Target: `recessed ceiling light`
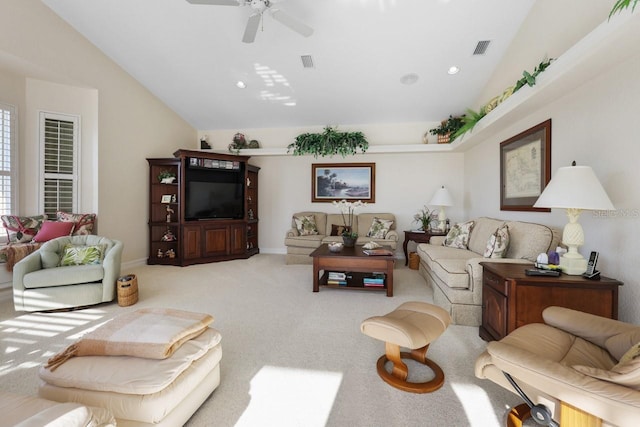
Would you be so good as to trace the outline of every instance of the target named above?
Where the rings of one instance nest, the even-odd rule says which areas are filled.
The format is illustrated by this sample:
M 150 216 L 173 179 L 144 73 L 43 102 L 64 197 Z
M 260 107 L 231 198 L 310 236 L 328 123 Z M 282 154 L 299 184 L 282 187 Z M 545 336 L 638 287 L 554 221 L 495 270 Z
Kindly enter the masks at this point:
M 418 75 L 414 73 L 410 73 L 403 76 L 402 76 L 400 80 L 402 84 L 408 85 L 412 85 L 418 81 L 419 77 Z
M 238 81 L 236 84 L 237 87 L 241 89 L 247 88 L 246 87 L 246 86 L 245 82 L 241 81 Z
M 447 72 L 449 75 L 453 75 L 457 74 L 460 70 L 459 68 L 455 66 L 451 66 L 448 70 Z

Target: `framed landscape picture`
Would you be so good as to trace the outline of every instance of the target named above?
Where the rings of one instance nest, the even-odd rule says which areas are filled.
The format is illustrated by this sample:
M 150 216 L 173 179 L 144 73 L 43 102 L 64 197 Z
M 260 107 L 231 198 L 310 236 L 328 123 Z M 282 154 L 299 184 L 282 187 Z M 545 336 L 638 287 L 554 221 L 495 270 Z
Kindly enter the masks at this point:
M 551 211 L 547 208 L 533 208 L 534 204 L 550 180 L 551 176 L 551 118 L 505 141 L 500 144 L 500 210 L 519 211 Z
M 312 202 L 330 202 L 342 200 L 360 200 L 364 202 L 371 203 L 375 203 L 375 163 L 346 163 L 330 164 L 327 163 L 323 164 L 312 164 Z

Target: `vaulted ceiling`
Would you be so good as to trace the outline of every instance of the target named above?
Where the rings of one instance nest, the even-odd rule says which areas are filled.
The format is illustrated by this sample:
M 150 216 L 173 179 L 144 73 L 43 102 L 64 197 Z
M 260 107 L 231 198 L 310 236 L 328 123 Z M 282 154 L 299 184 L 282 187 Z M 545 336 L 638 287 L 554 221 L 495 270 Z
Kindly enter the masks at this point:
M 221 3 L 214 0 L 41 0 L 49 7 L 198 130 L 323 125 L 438 121 L 450 114 L 460 113 L 474 104 L 531 8 L 535 0 L 276 0 L 261 18 L 254 43 L 242 42 L 246 24 L 255 10 L 248 4 L 240 7 L 194 3 Z M 314 33 L 306 37 L 294 31 L 271 14 L 275 9 L 312 28 Z M 483 54 L 473 55 L 479 41 L 490 42 Z M 310 56 L 312 67 L 305 68 L 302 56 Z M 453 76 L 447 73 L 452 65 L 461 70 Z M 244 90 L 236 86 L 238 80 L 246 84 Z

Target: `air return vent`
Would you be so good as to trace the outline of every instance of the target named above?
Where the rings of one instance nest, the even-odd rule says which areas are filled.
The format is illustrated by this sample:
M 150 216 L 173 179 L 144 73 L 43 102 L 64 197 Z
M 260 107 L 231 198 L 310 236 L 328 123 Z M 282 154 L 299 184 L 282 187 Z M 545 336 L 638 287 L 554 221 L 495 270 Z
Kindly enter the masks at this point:
M 490 40 L 483 40 L 478 42 L 473 53 L 473 55 L 483 55 L 485 54 L 488 47 L 491 42 Z
M 314 65 L 313 60 L 311 55 L 302 55 L 301 57 L 302 63 L 304 68 L 314 68 Z

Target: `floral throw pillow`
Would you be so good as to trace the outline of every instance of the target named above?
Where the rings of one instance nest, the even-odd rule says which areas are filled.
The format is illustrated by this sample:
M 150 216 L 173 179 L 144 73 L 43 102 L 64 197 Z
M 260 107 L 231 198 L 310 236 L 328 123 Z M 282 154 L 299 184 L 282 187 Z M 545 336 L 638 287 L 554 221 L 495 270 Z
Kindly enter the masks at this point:
M 447 235 L 442 245 L 445 246 L 462 249 L 468 249 L 468 245 L 470 233 L 475 223 L 474 221 L 467 221 L 469 222 L 455 224 L 451 229 Z
M 3 215 L 1 218 L 3 225 L 7 233 L 7 238 L 9 243 L 21 243 L 30 242 L 36 234 L 37 234 L 43 223 L 47 218 L 47 216 L 43 215 L 27 217 L 23 217 L 11 215 Z
M 70 222 L 74 223 L 73 235 L 88 235 L 93 234 L 94 227 L 96 218 L 96 214 L 84 214 L 68 213 L 60 211 L 56 213 L 57 221 L 66 222 Z
M 105 245 L 79 246 L 69 244 L 65 246 L 60 262 L 60 266 L 87 265 L 101 264 L 104 257 Z
M 487 243 L 485 251 L 483 255 L 486 258 L 504 258 L 508 247 L 510 238 L 507 224 L 502 226 L 498 228 L 490 237 Z
M 375 238 L 380 239 L 384 239 L 393 223 L 393 220 L 379 219 L 381 218 L 374 217 L 372 224 L 369 230 L 368 229 L 367 237 Z
M 307 215 L 309 216 L 294 217 L 295 224 L 298 231 L 301 236 L 310 235 L 318 235 L 318 230 L 315 221 L 315 215 Z

